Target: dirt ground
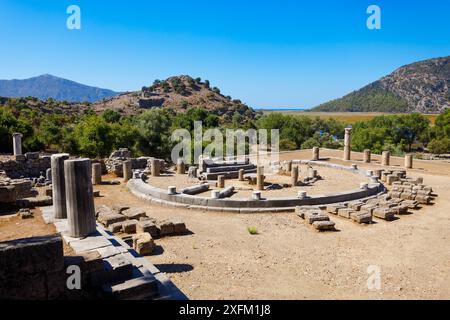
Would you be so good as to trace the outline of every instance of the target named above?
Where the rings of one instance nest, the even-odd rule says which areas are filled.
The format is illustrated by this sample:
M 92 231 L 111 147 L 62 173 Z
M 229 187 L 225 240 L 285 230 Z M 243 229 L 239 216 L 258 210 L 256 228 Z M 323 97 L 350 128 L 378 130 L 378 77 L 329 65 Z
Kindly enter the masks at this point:
M 44 222 L 42 215 L 39 209 L 32 210 L 34 217 L 33 219 L 27 219 L 23 220 L 17 213 L 17 209 L 12 207 L 5 207 L 0 208 L 0 241 L 7 241 L 24 238 L 33 237 L 37 237 L 55 234 L 57 233 L 54 224 L 49 225 Z M 73 251 L 68 245 L 64 244 L 63 247 L 65 256 L 75 255 Z
M 97 200 L 98 204 L 123 204 L 145 208 L 149 216 L 162 219 L 179 217 L 184 220 L 192 234 L 186 236 L 160 239 L 156 241 L 160 248 L 157 254 L 148 258 L 170 277 L 179 288 L 192 299 L 450 299 L 450 191 L 448 187 L 450 182 L 450 164 L 421 162 L 415 161 L 418 170 L 412 170 L 409 174 L 413 176 L 423 176 L 426 184 L 431 185 L 439 196 L 435 204 L 391 222 L 378 220 L 374 225 L 361 226 L 344 219 L 333 217 L 339 232 L 331 233 L 316 233 L 294 214 L 260 214 L 244 215 L 193 211 L 155 206 L 138 199 L 129 193 L 123 185 L 119 187 L 104 186 L 100 187 L 104 197 Z M 373 265 L 380 269 L 381 290 L 369 290 L 367 284 L 370 275 L 367 269 Z M 281 155 L 282 159 L 307 159 L 312 155 L 310 150 Z M 335 151 L 322 151 L 323 157 L 340 157 L 343 152 Z M 257 228 L 259 235 L 250 235 L 246 229 L 251 226 Z M 393 159 L 393 165 L 402 163 L 400 159 Z M 363 157 L 355 153 L 356 160 Z M 332 161 L 336 163 L 344 163 L 338 160 Z M 356 161 L 362 167 L 367 167 Z M 369 167 L 376 168 L 376 164 Z
M 367 178 L 351 172 L 340 171 L 324 167 L 316 167 L 318 174 L 323 178 L 310 185 L 306 186 L 290 187 L 277 190 L 267 190 L 262 192 L 262 196 L 266 198 L 277 197 L 296 197 L 300 190 L 307 191 L 309 195 L 322 195 L 353 190 L 359 188 L 361 182 L 368 182 Z M 187 175 L 182 175 L 168 174 L 158 177 L 149 177 L 148 183 L 154 186 L 165 190 L 170 186 L 176 186 L 178 191 L 199 182 L 188 178 Z M 250 185 L 248 181 L 241 182 L 237 179 L 230 179 L 225 182 L 225 187 L 232 186 L 236 187 L 235 194 L 230 198 L 235 199 L 251 199 L 253 191 L 256 190 L 256 186 Z M 277 174 L 273 175 L 267 175 L 265 181 L 266 186 L 272 184 L 289 185 L 292 183 L 289 175 Z M 298 165 L 299 169 L 299 179 L 302 180 L 308 176 L 308 166 L 304 165 Z M 198 195 L 204 197 L 210 197 L 211 191 L 207 191 Z M 212 185 L 211 190 L 215 189 L 220 190 Z
M 182 218 L 192 234 L 156 240 L 158 251 L 148 259 L 169 276 L 176 285 L 191 299 L 450 299 L 450 163 L 414 161 L 417 169 L 409 171 L 410 176 L 423 176 L 426 184 L 432 186 L 439 196 L 435 204 L 391 222 L 377 220 L 375 224 L 362 226 L 341 218 L 333 217 L 339 232 L 318 234 L 292 213 L 262 214 L 245 215 L 184 210 L 152 205 L 131 195 L 124 185 L 95 187 L 104 195 L 95 202 L 110 206 L 118 204 L 145 208 L 149 216 L 159 219 Z M 53 227 L 43 225 L 41 229 L 34 226 L 43 223 L 36 213 L 36 220 L 20 220 L 5 213 L 0 213 L 0 240 L 55 232 Z M 370 275 L 367 269 L 375 265 L 380 271 L 381 289 L 368 289 L 367 282 Z M 280 159 L 310 159 L 311 150 L 282 154 Z M 342 151 L 320 151 L 323 157 L 342 157 Z M 362 155 L 354 154 L 355 162 L 362 167 L 377 168 L 376 163 L 368 166 L 358 162 Z M 256 227 L 259 235 L 249 235 L 247 227 Z M 393 159 L 393 165 L 402 165 L 402 159 Z M 339 160 L 331 160 L 336 163 L 345 163 Z

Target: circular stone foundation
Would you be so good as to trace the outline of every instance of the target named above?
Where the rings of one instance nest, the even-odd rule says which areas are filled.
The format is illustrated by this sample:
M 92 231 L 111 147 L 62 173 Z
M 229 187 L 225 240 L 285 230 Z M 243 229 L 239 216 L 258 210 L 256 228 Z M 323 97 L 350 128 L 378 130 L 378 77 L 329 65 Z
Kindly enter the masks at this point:
M 321 178 L 310 185 L 291 187 L 291 179 L 290 174 L 267 175 L 265 187 L 275 184 L 285 187 L 281 189 L 261 191 L 262 200 L 256 200 L 252 198 L 253 192 L 257 189 L 255 185 L 250 185 L 248 181 L 240 181 L 236 179 L 226 180 L 225 187 L 236 187 L 233 195 L 227 198 L 217 199 L 211 197 L 211 190 L 222 190 L 217 188 L 215 182 L 210 182 L 210 189 L 196 195 L 188 195 L 181 193 L 182 189 L 201 183 L 196 179 L 189 179 L 187 175 L 169 174 L 156 177 L 150 177 L 146 183 L 140 179 L 133 179 L 127 184 L 130 191 L 137 196 L 157 204 L 203 210 L 247 213 L 256 212 L 269 212 L 294 211 L 296 206 L 317 206 L 366 199 L 386 192 L 384 185 L 380 183 L 371 183 L 370 178 L 366 176 L 366 171 L 324 162 L 298 160 L 292 163 L 300 168 L 300 181 L 307 177 L 308 166 L 313 166 Z M 168 189 L 172 186 L 177 186 L 177 194 L 169 194 Z M 307 198 L 299 197 L 299 191 L 307 192 Z M 368 189 L 360 187 L 364 184 L 368 184 Z

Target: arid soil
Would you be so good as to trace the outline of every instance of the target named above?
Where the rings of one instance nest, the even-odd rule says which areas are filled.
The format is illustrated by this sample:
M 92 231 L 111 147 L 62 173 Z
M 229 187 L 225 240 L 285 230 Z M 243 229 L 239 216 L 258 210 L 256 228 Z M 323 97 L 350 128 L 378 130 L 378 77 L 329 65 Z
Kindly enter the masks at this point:
M 307 191 L 309 195 L 322 195 L 353 190 L 359 188 L 361 182 L 367 182 L 369 179 L 354 173 L 334 170 L 329 168 L 316 166 L 318 174 L 323 178 L 310 185 L 306 186 L 290 187 L 277 190 L 267 190 L 262 192 L 262 196 L 267 198 L 274 197 L 296 197 L 300 190 Z M 170 186 L 177 186 L 177 191 L 197 183 L 185 175 L 178 175 L 171 174 L 159 177 L 149 177 L 148 183 L 153 186 L 166 190 Z M 233 186 L 236 188 L 235 193 L 231 198 L 236 199 L 251 199 L 253 190 L 257 189 L 255 185 L 250 185 L 248 181 L 240 182 L 236 178 L 225 182 L 225 187 Z M 292 184 L 291 179 L 289 175 L 278 174 L 274 175 L 267 175 L 265 180 L 266 186 L 272 184 Z M 298 179 L 302 180 L 307 177 L 307 171 L 308 167 L 305 165 L 299 165 L 300 174 Z M 210 191 L 199 194 L 199 196 L 210 197 Z M 211 189 L 219 189 L 214 186 L 211 186 Z
M 439 196 L 434 205 L 401 217 L 393 222 L 377 220 L 375 224 L 364 226 L 336 217 L 332 217 L 339 231 L 331 233 L 317 233 L 292 213 L 242 215 L 184 210 L 152 205 L 131 195 L 124 185 L 96 187 L 104 196 L 96 199 L 96 204 L 114 205 L 119 204 L 145 208 L 149 216 L 159 219 L 182 218 L 192 234 L 155 240 L 159 248 L 148 259 L 169 276 L 178 287 L 191 299 L 450 299 L 450 163 L 414 161 L 417 169 L 409 171 L 410 176 L 423 176 L 426 184 L 432 186 Z M 39 216 L 35 220 L 23 221 L 3 215 L 0 219 L 0 240 L 55 232 L 50 226 L 48 230 L 25 227 L 29 223 L 42 225 Z M 376 266 L 380 270 L 381 288 L 372 290 L 367 287 L 369 266 Z M 311 150 L 282 154 L 280 159 L 310 159 Z M 342 157 L 342 151 L 322 151 L 321 157 Z M 257 228 L 259 235 L 250 235 L 247 230 L 249 226 Z M 402 165 L 402 159 L 392 159 L 394 165 Z M 354 153 L 355 160 L 362 159 L 362 155 Z M 370 166 L 354 161 L 363 168 Z M 332 159 L 336 164 L 345 162 Z M 369 167 L 378 167 L 376 162 Z M 3 218 L 11 221 L 3 223 Z M 339 183 L 344 179 L 337 178 Z
M 29 219 L 23 220 L 17 213 L 17 208 L 2 207 L 0 210 L 0 241 L 7 241 L 24 238 L 33 237 L 37 237 L 55 234 L 56 230 L 54 224 L 46 225 L 39 209 L 32 210 L 34 217 L 33 219 Z M 74 255 L 73 251 L 69 245 L 64 244 L 64 256 Z
M 145 208 L 150 216 L 160 219 L 179 217 L 184 220 L 192 234 L 185 236 L 156 240 L 161 249 L 149 259 L 163 271 L 192 299 L 450 299 L 450 191 L 448 187 L 450 182 L 450 165 L 415 161 L 416 166 L 421 169 L 411 171 L 411 176 L 423 176 L 426 184 L 431 185 L 439 195 L 435 204 L 391 222 L 378 220 L 373 225 L 361 226 L 337 217 L 332 217 L 340 231 L 333 233 L 316 233 L 294 214 L 261 214 L 245 215 L 192 211 L 155 206 L 138 199 L 129 193 L 124 186 L 118 187 L 103 186 L 99 188 L 106 197 L 98 199 L 98 204 L 125 204 Z M 381 272 L 381 290 L 369 290 L 367 284 L 369 276 L 367 272 L 370 266 L 377 266 Z M 284 155 L 280 158 L 307 159 L 312 155 L 310 150 Z M 322 151 L 323 157 L 340 157 L 343 152 L 335 151 Z M 259 234 L 251 236 L 246 229 L 251 226 L 257 228 Z M 400 164 L 402 160 L 393 159 L 393 164 Z M 344 163 L 338 160 L 332 160 L 337 163 Z M 355 154 L 356 159 L 363 157 Z

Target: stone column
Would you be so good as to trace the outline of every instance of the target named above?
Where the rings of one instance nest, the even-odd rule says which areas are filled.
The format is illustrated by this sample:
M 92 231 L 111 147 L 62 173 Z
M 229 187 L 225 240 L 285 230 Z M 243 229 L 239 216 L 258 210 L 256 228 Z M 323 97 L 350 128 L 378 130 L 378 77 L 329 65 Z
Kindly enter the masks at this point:
M 245 171 L 244 169 L 240 169 L 239 172 L 239 181 L 243 182 L 244 180 Z
M 344 148 L 344 158 L 343 156 L 344 161 L 348 161 L 351 160 L 351 140 L 352 128 L 347 128 L 345 129 Z
M 66 194 L 65 182 L 64 165 L 64 161 L 69 160 L 69 154 L 56 154 L 51 156 L 51 171 L 52 180 L 54 217 L 57 219 L 67 219 Z
M 125 182 L 127 182 L 131 179 L 132 179 L 133 172 L 132 169 L 132 161 L 130 160 L 128 160 L 123 162 L 123 177 Z
M 51 181 L 52 179 L 52 177 L 51 168 L 50 168 L 46 170 L 46 179 L 47 181 Z
M 225 188 L 225 177 L 224 175 L 220 175 L 219 177 L 218 175 L 218 182 L 217 184 L 218 188 Z
M 390 151 L 383 151 L 382 156 L 382 165 L 385 166 L 389 166 L 390 164 Z
M 265 177 L 264 176 L 264 168 L 263 166 L 259 166 L 257 169 L 257 189 L 261 191 L 264 190 L 264 181 Z
M 320 157 L 320 148 L 316 147 L 314 147 L 313 150 L 313 161 L 318 161 Z
M 180 158 L 179 160 L 178 158 L 177 165 L 177 174 L 184 175 L 186 172 L 186 167 L 184 161 L 184 159 Z
M 13 144 L 14 156 L 18 156 L 22 155 L 22 139 L 23 135 L 20 133 L 14 133 L 13 136 Z
M 370 163 L 371 161 L 371 150 L 367 149 L 365 150 L 364 151 L 364 163 Z
M 299 175 L 299 170 L 298 166 L 296 166 L 292 168 L 291 175 L 291 181 L 292 187 L 296 187 L 298 183 Z
M 406 155 L 405 158 L 405 168 L 408 169 L 412 169 L 413 167 L 413 155 Z
M 159 160 L 155 159 L 152 159 L 151 162 L 151 175 L 155 177 L 160 176 L 160 167 Z
M 66 197 L 67 213 L 69 229 L 69 236 L 76 238 L 84 238 L 95 232 L 96 228 L 94 200 L 91 173 L 92 175 L 92 168 L 91 161 L 87 159 L 66 160 L 64 164 L 65 179 Z
M 288 173 L 292 172 L 292 168 L 293 164 L 292 161 L 288 161 L 287 164 L 287 172 L 290 172 Z
M 102 182 L 102 168 L 100 163 L 96 163 L 92 164 L 92 184 L 95 185 L 100 185 Z

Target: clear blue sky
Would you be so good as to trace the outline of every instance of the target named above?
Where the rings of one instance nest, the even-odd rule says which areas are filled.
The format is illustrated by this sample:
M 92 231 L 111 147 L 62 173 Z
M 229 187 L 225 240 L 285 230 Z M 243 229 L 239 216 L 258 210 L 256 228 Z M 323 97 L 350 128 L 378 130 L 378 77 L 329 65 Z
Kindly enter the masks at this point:
M 311 1 L 289 0 L 219 0 L 200 0 L 192 1 L 170 0 L 114 1 L 88 0 L 0 0 L 0 79 L 25 78 L 47 73 L 86 84 L 122 91 L 139 89 L 152 83 L 154 79 L 162 79 L 174 75 L 187 74 L 209 80 L 225 94 L 241 99 L 252 107 L 311 107 L 349 92 L 371 82 L 405 64 L 428 58 L 450 55 L 450 0 L 319 0 Z M 366 9 L 371 4 L 378 4 L 382 10 L 382 30 L 369 31 L 366 26 Z M 79 5 L 82 13 L 82 30 L 71 31 L 66 28 L 66 8 L 73 4 Z

